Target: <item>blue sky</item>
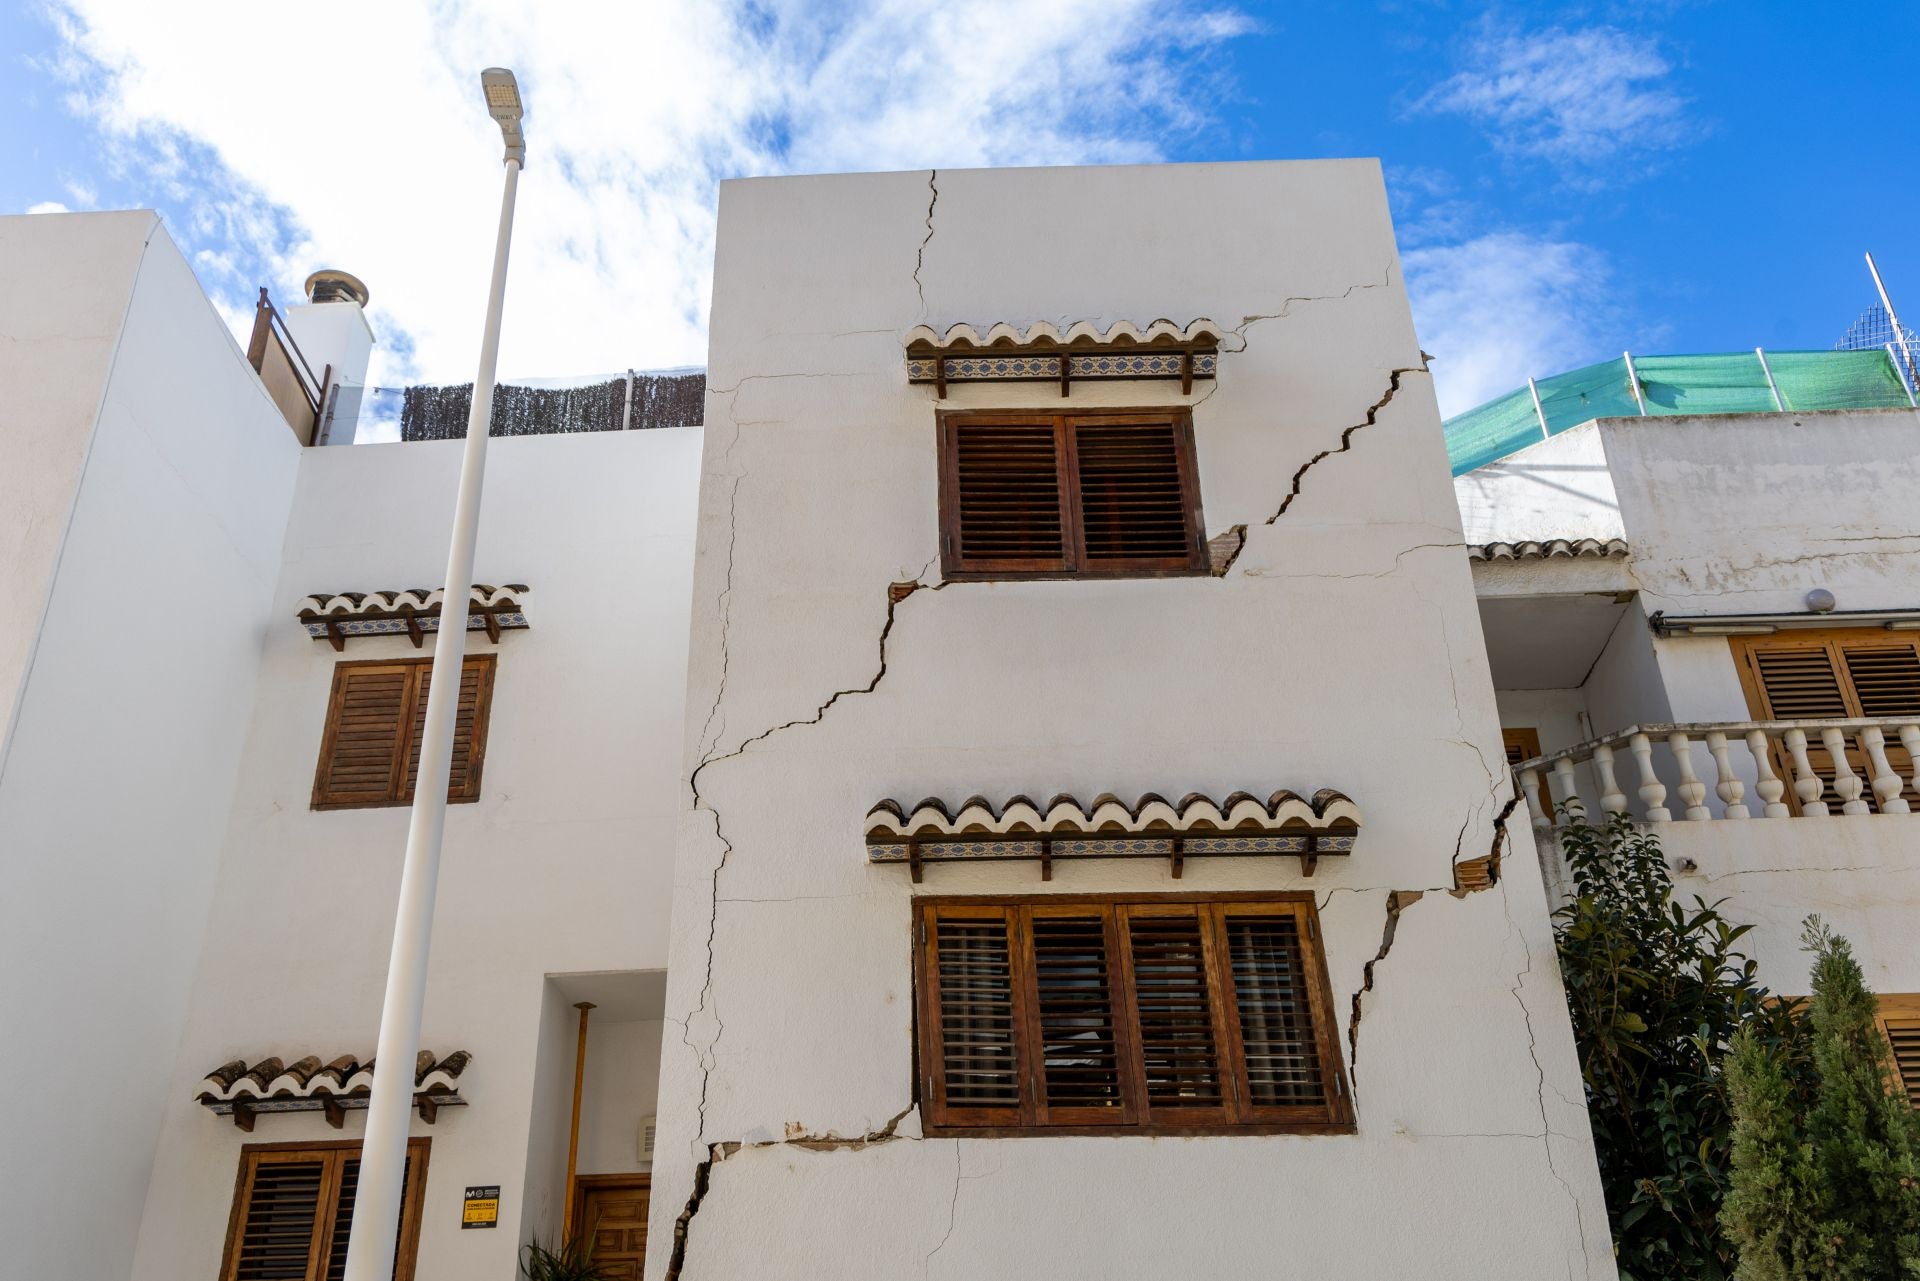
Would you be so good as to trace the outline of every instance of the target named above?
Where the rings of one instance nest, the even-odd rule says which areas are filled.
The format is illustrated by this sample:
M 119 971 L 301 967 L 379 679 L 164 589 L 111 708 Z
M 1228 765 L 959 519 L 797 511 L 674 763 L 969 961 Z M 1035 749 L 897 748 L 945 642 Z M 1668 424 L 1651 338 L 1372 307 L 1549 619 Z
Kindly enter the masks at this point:
M 1618 354 L 1830 346 L 1874 296 L 1859 255 L 1872 248 L 1910 323 L 1920 318 L 1919 188 L 1908 85 L 1920 57 L 1920 4 L 1849 9 L 1810 4 L 1476 5 L 1436 2 L 1212 4 L 1165 0 L 976 0 L 963 8 L 879 0 L 544 6 L 498 0 L 338 0 L 325 8 L 218 0 L 29 0 L 0 12 L 0 99 L 17 122 L 0 146 L 0 212 L 158 206 L 221 307 L 238 321 L 260 282 L 287 298 L 315 265 L 354 269 L 372 285 L 381 381 L 465 378 L 490 239 L 497 156 L 471 82 L 476 68 L 511 55 L 527 88 L 536 165 L 523 191 L 513 295 L 523 322 L 508 325 L 502 367 L 509 376 L 566 375 L 701 362 L 715 182 L 736 174 L 994 164 L 1378 156 L 1384 161 L 1419 326 L 1449 413 L 1540 375 Z

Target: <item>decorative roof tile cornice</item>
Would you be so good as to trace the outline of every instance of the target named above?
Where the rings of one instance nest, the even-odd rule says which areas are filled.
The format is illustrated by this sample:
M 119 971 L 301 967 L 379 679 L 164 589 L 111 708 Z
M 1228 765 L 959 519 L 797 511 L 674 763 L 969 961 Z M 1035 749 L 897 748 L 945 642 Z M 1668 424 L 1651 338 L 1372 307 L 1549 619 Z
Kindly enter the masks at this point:
M 1469 560 L 1490 562 L 1518 560 L 1604 558 L 1624 557 L 1630 554 L 1626 540 L 1615 538 L 1601 540 L 1586 538 L 1571 540 L 1562 538 L 1543 541 L 1497 542 L 1468 546 Z
M 311 638 L 330 641 L 336 650 L 342 650 L 347 639 L 362 635 L 407 634 L 416 648 L 422 647 L 424 633 L 438 631 L 444 600 L 444 589 L 413 588 L 370 592 L 318 593 L 303 598 L 296 613 Z M 467 631 L 484 630 L 497 645 L 500 631 L 527 629 L 528 625 L 520 599 L 531 590 L 525 584 L 473 584 L 469 591 Z
M 865 818 L 865 838 L 871 863 L 907 863 L 917 883 L 925 862 L 1019 859 L 1040 861 L 1043 879 L 1051 879 L 1051 863 L 1058 858 L 1167 858 L 1176 878 L 1186 856 L 1290 854 L 1301 858 L 1303 874 L 1311 875 L 1317 855 L 1350 853 L 1362 821 L 1359 807 L 1343 793 L 1325 788 L 1308 800 L 1290 791 L 1275 792 L 1265 800 L 1239 791 L 1220 801 L 1192 792 L 1175 804 L 1149 793 L 1130 805 L 1107 793 L 1085 805 L 1069 795 L 1056 796 L 1042 807 L 1019 795 L 996 807 L 980 796 L 971 797 L 952 808 L 938 798 L 924 799 L 910 809 L 890 799 L 877 803 Z
M 255 1116 L 262 1113 L 323 1110 L 333 1128 L 342 1128 L 345 1111 L 367 1108 L 376 1064 L 371 1060 L 362 1062 L 354 1055 L 342 1055 L 324 1064 L 311 1054 L 289 1064 L 274 1056 L 250 1064 L 239 1058 L 214 1069 L 202 1081 L 196 1100 L 216 1114 L 232 1115 L 238 1127 L 251 1133 Z M 413 1071 L 415 1103 L 423 1119 L 431 1125 L 440 1106 L 464 1106 L 466 1101 L 458 1095 L 458 1081 L 473 1056 L 463 1049 L 437 1059 L 431 1050 L 418 1053 Z
M 1022 329 L 1006 322 L 993 323 L 983 335 L 974 325 L 963 322 L 952 325 L 942 332 L 922 324 L 909 331 L 905 339 L 909 350 L 957 352 L 990 347 L 1042 346 L 1055 347 L 1146 345 L 1217 345 L 1224 331 L 1209 319 L 1196 319 L 1183 326 L 1162 317 L 1143 327 L 1122 319 L 1102 329 L 1090 321 L 1080 321 L 1062 329 L 1047 321 L 1034 322 Z
M 993 324 L 983 333 L 969 323 L 954 324 L 942 332 L 921 324 L 905 336 L 909 383 L 934 383 L 942 399 L 950 382 L 1058 381 L 1063 397 L 1075 379 L 1181 380 L 1183 394 L 1189 394 L 1195 379 L 1211 379 L 1216 375 L 1222 329 L 1209 320 L 1195 320 L 1183 325 L 1162 318 L 1143 326 L 1121 320 L 1102 328 L 1086 320 L 1061 328 L 1043 320 L 1021 328 L 1005 322 Z

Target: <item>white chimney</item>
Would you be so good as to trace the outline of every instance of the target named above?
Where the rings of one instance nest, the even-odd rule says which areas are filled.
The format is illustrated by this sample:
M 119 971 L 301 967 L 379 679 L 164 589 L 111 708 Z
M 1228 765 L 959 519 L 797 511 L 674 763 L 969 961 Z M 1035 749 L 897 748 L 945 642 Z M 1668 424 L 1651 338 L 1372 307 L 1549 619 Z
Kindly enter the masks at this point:
M 310 275 L 304 284 L 308 302 L 284 308 L 285 325 L 315 376 L 326 381 L 328 404 L 322 407 L 322 425 L 328 422 L 328 408 L 333 408 L 331 428 L 315 444 L 349 444 L 367 374 L 374 337 L 363 310 L 370 296 L 366 286 L 350 273 L 325 268 Z

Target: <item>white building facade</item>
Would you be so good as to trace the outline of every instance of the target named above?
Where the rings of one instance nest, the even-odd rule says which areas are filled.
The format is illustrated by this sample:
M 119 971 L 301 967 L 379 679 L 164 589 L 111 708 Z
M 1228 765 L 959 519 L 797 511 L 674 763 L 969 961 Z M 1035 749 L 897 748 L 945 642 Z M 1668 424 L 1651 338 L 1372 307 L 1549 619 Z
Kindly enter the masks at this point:
M 1920 493 L 1907 410 L 1594 421 L 1454 480 L 1372 161 L 790 177 L 723 185 L 704 425 L 517 436 L 492 445 L 428 996 L 399 1274 L 434 1281 L 513 1274 L 523 1245 L 590 1230 L 616 1277 L 1268 1276 L 1611 1277 L 1611 1246 L 1548 919 L 1562 880 L 1551 825 L 1624 808 L 1659 831 L 1682 890 L 1728 899 L 1776 991 L 1804 990 L 1799 921 L 1815 910 L 1853 940 L 1892 1014 L 1920 985 L 1910 836 L 1920 741 Z M 325 393 L 364 379 L 366 325 L 353 298 L 292 307 L 237 346 L 153 215 L 0 218 L 1 469 L 0 790 L 0 1018 L 17 1118 L 0 1171 L 0 1214 L 24 1276 L 251 1278 L 334 1276 L 349 1216 L 404 830 L 459 444 L 356 445 Z

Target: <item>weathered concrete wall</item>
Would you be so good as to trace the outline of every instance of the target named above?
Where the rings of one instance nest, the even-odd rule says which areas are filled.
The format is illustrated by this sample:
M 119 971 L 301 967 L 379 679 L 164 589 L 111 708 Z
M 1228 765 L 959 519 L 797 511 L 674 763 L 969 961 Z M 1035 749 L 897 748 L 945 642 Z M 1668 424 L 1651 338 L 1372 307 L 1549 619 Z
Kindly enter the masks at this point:
M 1602 540 L 1624 537 L 1618 496 L 1597 423 L 1584 423 L 1510 456 L 1452 480 L 1468 544 L 1590 538 Z
M 0 771 L 0 1028 L 5 1028 L 0 1084 L 18 1100 L 0 1166 L 0 1230 L 9 1244 L 8 1271 L 23 1276 L 125 1277 L 169 1091 L 167 1076 L 185 1019 L 242 749 L 299 451 L 184 259 L 152 214 L 0 219 L 1 306 L 44 322 L 18 343 L 0 342 L 9 455 L 0 469 L 1 580 L 37 634 Z M 0 665 L 22 659 L 16 644 Z
M 422 1047 L 473 1052 L 461 1089 L 473 1102 L 413 1131 L 433 1139 L 418 1276 L 423 1281 L 512 1274 L 520 1224 L 550 1240 L 558 1233 L 559 1183 L 549 1172 L 556 1123 L 563 1158 L 575 1012 L 558 1002 L 546 1072 L 540 1072 L 542 1004 L 548 974 L 664 967 L 699 432 L 689 430 L 502 438 L 491 444 L 476 570 L 480 582 L 526 582 L 530 630 L 505 632 L 496 651 L 481 632 L 468 633 L 468 651 L 498 653 L 481 800 L 449 809 Z M 306 450 L 263 636 L 264 655 L 231 819 L 212 846 L 222 851 L 192 1010 L 177 1056 L 167 1047 L 166 1123 L 141 1229 L 136 1278 L 169 1278 L 217 1273 L 242 1143 L 358 1138 L 364 1111 L 334 1132 L 316 1112 L 262 1118 L 250 1137 L 191 1101 L 201 1075 L 231 1058 L 373 1053 L 409 810 L 403 807 L 313 813 L 309 801 L 335 661 L 423 656 L 402 636 L 352 640 L 345 655 L 309 638 L 293 616 L 303 595 L 436 584 L 442 571 L 460 442 Z M 460 1231 L 459 1201 L 465 1184 L 502 1185 L 501 1231 Z
M 1451 861 L 1488 853 L 1510 791 L 1437 412 L 1410 321 L 1376 164 L 1328 163 L 888 174 L 729 183 L 721 202 L 682 800 L 649 1277 L 663 1276 L 678 1220 L 686 1232 L 685 1276 L 1259 1275 L 1281 1252 L 1305 1274 L 1487 1278 L 1610 1277 L 1610 1247 L 1538 879 L 1510 874 L 1492 891 L 1453 899 Z M 1368 816 L 1358 852 L 1303 881 L 1296 865 L 1190 863 L 1182 882 L 1142 864 L 1074 863 L 1043 886 L 1029 866 L 931 869 L 924 892 L 1315 889 L 1342 1023 L 1382 945 L 1389 891 L 1420 890 L 1359 1004 L 1356 1136 L 923 1140 L 914 1104 L 907 875 L 865 863 L 860 819 L 880 797 L 1300 790 L 1346 789 Z M 889 604 L 890 582 L 938 583 L 934 392 L 905 385 L 901 339 L 914 323 L 1149 320 L 1209 317 L 1233 330 L 1220 379 L 1192 396 L 1208 531 L 1247 524 L 1247 546 L 1225 578 L 954 584 Z M 1183 404 L 1177 384 L 1075 386 L 1067 407 Z M 1055 388 L 958 386 L 948 407 L 1059 407 Z M 791 1135 L 857 1137 L 885 1131 L 888 1140 L 825 1153 L 782 1144 Z M 1516 830 L 1506 866 L 1532 869 L 1530 837 Z

